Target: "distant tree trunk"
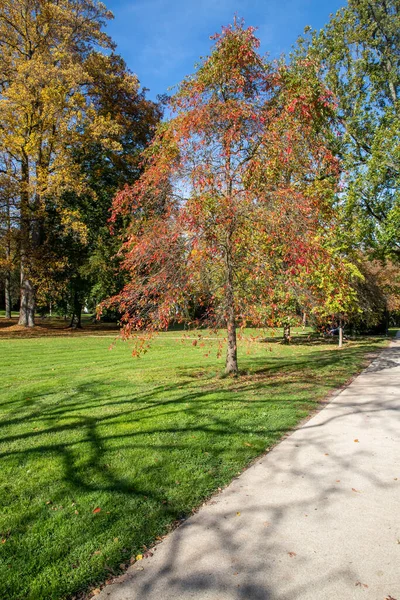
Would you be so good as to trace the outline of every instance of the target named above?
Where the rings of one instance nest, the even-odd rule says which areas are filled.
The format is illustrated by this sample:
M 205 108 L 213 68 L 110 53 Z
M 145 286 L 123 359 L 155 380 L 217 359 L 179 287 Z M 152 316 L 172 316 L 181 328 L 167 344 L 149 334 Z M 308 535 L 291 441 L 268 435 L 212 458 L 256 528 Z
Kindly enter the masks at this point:
M 285 344 L 289 344 L 290 343 L 290 339 L 291 329 L 290 324 L 286 323 L 284 324 L 283 339 L 283 340 Z
M 386 305 L 385 312 L 385 335 L 388 336 L 389 334 L 389 311 L 387 306 Z
M 230 249 L 230 238 L 228 237 L 226 252 L 226 293 L 225 293 L 227 317 L 227 345 L 226 366 L 225 370 L 226 374 L 232 374 L 237 375 L 238 371 L 237 352 L 237 347 L 236 324 L 234 302 L 233 277 L 233 273 Z
M 35 307 L 35 290 L 29 275 L 28 264 L 28 257 L 30 256 L 31 248 L 30 229 L 31 231 L 31 218 L 29 202 L 29 165 L 27 159 L 22 163 L 21 174 L 22 183 L 21 192 L 21 214 L 20 225 L 21 263 L 20 267 L 21 295 L 19 320 L 18 324 L 27 327 L 34 327 L 35 323 L 34 319 Z
M 11 319 L 11 279 L 10 272 L 11 271 L 7 270 L 5 278 L 5 318 L 10 319 Z
M 35 311 L 35 291 L 31 281 L 26 275 L 25 262 L 21 260 L 21 291 L 20 312 L 18 324 L 27 327 L 34 327 L 35 325 L 34 315 Z
M 339 341 L 338 343 L 340 349 L 343 345 L 343 331 L 342 320 L 340 317 L 339 322 Z
M 76 291 L 74 294 L 73 312 L 71 320 L 69 327 L 70 328 L 77 329 L 75 328 L 81 329 L 82 327 L 81 321 L 82 309 L 82 304 L 79 299 L 78 293 Z
M 307 319 L 307 314 L 304 310 L 303 312 L 302 319 L 302 323 L 303 327 L 306 327 Z
M 6 251 L 6 263 L 5 286 L 5 316 L 7 319 L 11 319 L 11 273 L 10 269 L 11 253 L 11 249 L 10 232 L 11 228 L 10 215 L 10 209 L 9 202 L 7 199 L 7 204 L 6 208 L 7 212 L 6 216 L 7 220 L 7 228 Z

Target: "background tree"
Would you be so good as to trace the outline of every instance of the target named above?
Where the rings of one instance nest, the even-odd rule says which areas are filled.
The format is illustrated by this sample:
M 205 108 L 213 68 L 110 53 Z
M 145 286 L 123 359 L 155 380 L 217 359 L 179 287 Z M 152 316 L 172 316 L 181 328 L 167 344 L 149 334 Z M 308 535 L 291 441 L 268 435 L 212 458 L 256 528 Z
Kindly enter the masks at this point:
M 110 236 L 108 223 L 112 201 L 118 189 L 127 184 L 133 184 L 141 173 L 141 153 L 151 140 L 156 126 L 162 115 L 162 105 L 146 99 L 146 89 L 134 94 L 127 90 L 124 81 L 127 71 L 125 63 L 119 56 L 113 55 L 97 75 L 95 87 L 90 92 L 98 115 L 113 118 L 120 130 L 113 140 L 118 144 L 106 148 L 96 141 L 74 148 L 74 158 L 84 175 L 88 192 L 81 194 L 69 192 L 63 196 L 64 205 L 71 211 L 77 211 L 85 230 L 85 236 L 78 236 L 71 230 L 59 237 L 60 218 L 57 212 L 51 216 L 52 220 L 46 228 L 50 236 L 55 233 L 47 245 L 53 248 L 58 247 L 57 254 L 67 259 L 58 282 L 63 281 L 63 293 L 59 301 L 71 315 L 71 325 L 80 327 L 83 304 L 94 312 L 98 303 L 119 290 L 124 284 L 123 274 L 118 268 L 118 238 Z M 114 229 L 124 228 L 123 220 L 114 224 Z
M 85 177 L 71 150 L 97 141 L 105 147 L 120 148 L 115 138 L 119 133 L 119 126 L 110 113 L 100 114 L 97 108 L 96 78 L 102 79 L 103 70 L 114 71 L 118 60 L 111 54 L 115 46 L 103 31 L 103 25 L 112 15 L 97 0 L 61 0 L 57 2 L 33 0 L 0 0 L 0 39 L 2 58 L 0 65 L 0 152 L 11 156 L 19 187 L 19 247 L 21 282 L 21 299 L 20 324 L 33 327 L 36 296 L 39 281 L 43 279 L 41 269 L 51 253 L 45 246 L 46 235 L 45 222 L 50 205 L 59 212 L 62 225 L 65 229 L 84 232 L 84 226 L 79 222 L 78 211 L 72 210 L 62 202 L 66 192 L 71 191 L 80 194 L 87 190 Z M 124 69 L 117 77 L 128 94 L 137 95 L 137 79 Z
M 314 63 L 299 61 L 290 66 L 269 63 L 258 54 L 259 43 L 252 28 L 245 29 L 241 23 L 236 23 L 216 35 L 212 54 L 203 61 L 194 75 L 185 79 L 170 104 L 174 117 L 159 126 L 154 140 L 144 155 L 145 171 L 135 186 L 126 188 L 115 197 L 113 219 L 131 215 L 133 220 L 123 247 L 124 265 L 131 279 L 121 292 L 107 303 L 121 311 L 125 335 L 137 330 L 153 331 L 164 328 L 173 320 L 186 320 L 189 302 L 208 303 L 202 322 L 213 327 L 227 327 L 226 373 L 237 373 L 236 327 L 245 324 L 266 325 L 270 319 L 277 272 L 286 274 L 287 281 L 296 276 L 299 268 L 309 269 L 323 250 L 322 233 L 329 237 L 334 229 L 332 205 L 339 166 L 325 144 L 333 108 L 331 93 L 321 84 Z
M 349 220 L 354 236 L 381 254 L 400 258 L 399 228 L 400 224 L 400 199 L 399 195 L 400 169 L 400 0 L 349 0 L 348 6 L 340 10 L 320 33 L 314 32 L 305 44 L 303 39 L 303 51 L 314 59 L 320 60 L 323 66 L 326 82 L 338 99 L 337 147 L 344 159 L 343 182 Z

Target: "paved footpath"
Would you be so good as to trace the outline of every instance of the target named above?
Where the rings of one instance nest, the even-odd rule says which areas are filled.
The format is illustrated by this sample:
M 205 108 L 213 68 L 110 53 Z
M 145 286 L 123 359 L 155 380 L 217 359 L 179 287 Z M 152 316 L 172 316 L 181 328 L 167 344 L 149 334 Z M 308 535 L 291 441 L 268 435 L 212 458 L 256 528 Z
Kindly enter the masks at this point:
M 119 583 L 105 587 L 96 598 L 103 600 L 286 600 L 400 600 L 400 338 L 383 352 L 377 360 L 322 410 L 258 461 L 157 546 L 153 556 L 133 565 Z

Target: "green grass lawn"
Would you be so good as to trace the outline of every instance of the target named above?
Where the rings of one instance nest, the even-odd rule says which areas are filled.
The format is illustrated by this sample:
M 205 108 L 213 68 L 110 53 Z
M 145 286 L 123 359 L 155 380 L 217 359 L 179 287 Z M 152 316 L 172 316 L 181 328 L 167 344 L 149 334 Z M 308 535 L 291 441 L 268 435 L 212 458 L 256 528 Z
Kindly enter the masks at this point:
M 378 338 L 348 343 L 341 352 L 336 346 L 314 341 L 286 346 L 276 343 L 240 344 L 240 368 L 247 373 L 237 379 L 220 378 L 224 360 L 216 358 L 216 347 L 204 348 L 179 341 L 179 333 L 172 332 L 158 336 L 151 351 L 139 359 L 132 359 L 127 343 L 120 342 L 109 351 L 110 337 L 52 337 L 29 339 L 0 339 L 1 365 L 0 436 L 0 598 L 10 600 L 53 600 L 67 598 L 121 571 L 122 565 L 165 532 L 175 520 L 186 515 L 216 489 L 228 483 L 245 466 L 304 418 L 329 391 L 340 385 L 361 368 L 367 354 L 386 343 Z

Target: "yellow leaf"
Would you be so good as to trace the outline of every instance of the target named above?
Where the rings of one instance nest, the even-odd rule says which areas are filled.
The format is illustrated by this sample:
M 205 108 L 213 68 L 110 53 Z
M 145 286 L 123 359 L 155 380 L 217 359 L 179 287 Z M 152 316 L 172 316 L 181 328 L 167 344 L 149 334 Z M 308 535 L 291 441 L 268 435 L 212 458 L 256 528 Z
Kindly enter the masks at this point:
M 140 554 L 136 556 L 136 560 L 138 561 L 143 559 L 143 555 L 141 554 Z

